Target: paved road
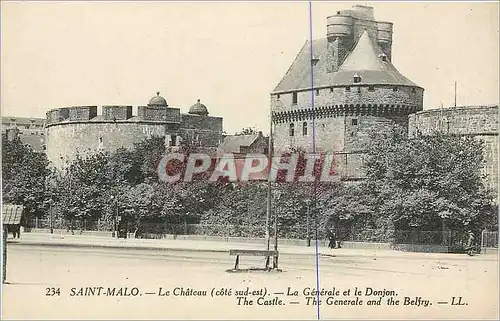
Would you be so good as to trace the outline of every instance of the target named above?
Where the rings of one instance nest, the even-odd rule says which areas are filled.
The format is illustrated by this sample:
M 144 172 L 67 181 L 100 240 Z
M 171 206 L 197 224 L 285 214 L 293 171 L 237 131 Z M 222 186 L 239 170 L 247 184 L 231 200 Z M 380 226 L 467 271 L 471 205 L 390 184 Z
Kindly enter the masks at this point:
M 227 253 L 231 249 L 265 249 L 265 244 L 257 242 L 233 242 L 211 241 L 159 239 L 119 239 L 108 237 L 101 237 L 81 235 L 65 235 L 34 233 L 24 233 L 20 239 L 10 239 L 9 245 L 47 245 L 65 247 L 78 247 L 85 248 L 89 247 L 102 248 L 123 248 L 149 250 L 158 250 L 181 251 L 220 252 Z M 447 259 L 460 260 L 469 259 L 465 255 L 434 253 L 418 253 L 387 250 L 365 249 L 335 249 L 333 250 L 319 244 L 317 253 L 341 256 L 370 257 L 375 257 L 410 258 Z M 280 255 L 291 254 L 298 254 L 316 256 L 316 251 L 315 242 L 313 241 L 310 247 L 295 245 L 285 245 L 279 244 Z M 486 260 L 497 261 L 497 255 L 481 255 L 474 258 L 477 260 Z M 271 242 L 271 248 L 274 246 Z
M 12 283 L 5 286 L 3 294 L 3 317 L 28 319 L 41 318 L 60 319 L 77 317 L 86 319 L 109 318 L 150 319 L 178 318 L 183 319 L 316 319 L 318 311 L 317 306 L 307 304 L 303 290 L 317 287 L 316 260 L 314 255 L 299 253 L 285 253 L 280 258 L 281 273 L 225 273 L 235 263 L 227 252 L 194 251 L 181 249 L 173 250 L 127 247 L 82 247 L 19 243 L 8 246 L 8 280 Z M 368 287 L 381 290 L 395 291 L 397 299 L 420 297 L 435 305 L 421 306 L 387 306 L 384 297 L 382 306 L 320 306 L 320 318 L 446 318 L 450 319 L 496 317 L 498 312 L 498 262 L 479 257 L 453 256 L 430 257 L 424 254 L 395 256 L 354 256 L 345 251 L 343 255 L 339 250 L 336 256 L 319 256 L 319 286 L 331 290 L 361 289 L 365 300 L 380 297 L 365 296 Z M 214 298 L 210 296 L 211 289 L 241 290 L 248 287 L 256 291 L 266 289 L 269 301 L 275 297 L 282 299 L 286 306 L 255 306 L 258 295 L 246 297 L 255 305 L 239 306 L 235 295 Z M 72 291 L 100 286 L 108 288 L 135 287 L 145 295 L 135 297 L 71 296 Z M 160 296 L 161 290 L 181 288 L 185 290 L 208 291 L 206 296 Z M 461 297 L 469 305 L 457 307 L 437 305 L 437 301 L 450 301 L 452 296 Z M 262 258 L 242 258 L 241 267 L 263 266 Z M 274 293 L 286 293 L 289 287 L 300 292 L 296 298 Z M 61 295 L 46 296 L 49 288 L 60 289 Z

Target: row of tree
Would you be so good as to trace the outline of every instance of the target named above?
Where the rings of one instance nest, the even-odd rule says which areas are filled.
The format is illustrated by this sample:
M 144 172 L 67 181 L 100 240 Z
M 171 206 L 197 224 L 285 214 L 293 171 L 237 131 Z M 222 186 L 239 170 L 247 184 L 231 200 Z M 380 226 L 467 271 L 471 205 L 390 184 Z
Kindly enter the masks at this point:
M 279 211 L 278 225 L 282 235 L 304 237 L 304 227 L 309 217 L 311 224 L 322 229 L 333 225 L 338 228 L 362 230 L 369 229 L 385 234 L 394 230 L 440 230 L 444 227 L 455 230 L 497 228 L 497 208 L 493 205 L 493 193 L 485 187 L 481 169 L 484 161 L 482 143 L 471 138 L 440 134 L 409 139 L 402 128 L 395 126 L 389 130 L 375 132 L 364 161 L 368 179 L 357 183 L 273 183 L 273 211 Z M 76 220 L 112 220 L 117 214 L 135 226 L 147 223 L 168 225 L 199 224 L 214 226 L 242 226 L 242 235 L 262 235 L 265 230 L 266 214 L 267 182 L 258 181 L 234 184 L 226 181 L 212 182 L 202 179 L 192 182 L 164 183 L 159 180 L 156 167 L 164 151 L 164 140 L 158 136 L 136 144 L 133 150 L 120 149 L 112 153 L 101 152 L 85 157 L 78 157 L 63 170 L 50 168 L 45 155 L 33 152 L 18 139 L 10 140 L 3 137 L 2 182 L 4 203 L 24 204 L 27 218 L 47 218 L 50 211 L 69 222 Z M 181 152 L 195 152 L 191 146 L 183 146 Z

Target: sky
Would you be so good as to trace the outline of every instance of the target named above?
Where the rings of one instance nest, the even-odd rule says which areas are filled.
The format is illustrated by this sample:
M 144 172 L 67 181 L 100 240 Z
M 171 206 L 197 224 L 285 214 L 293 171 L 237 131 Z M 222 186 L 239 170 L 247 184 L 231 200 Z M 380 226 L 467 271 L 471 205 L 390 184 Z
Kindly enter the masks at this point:
M 454 104 L 454 82 L 457 81 L 457 105 L 499 104 L 499 55 L 498 2 L 433 3 L 429 2 L 312 2 L 312 23 L 310 23 L 309 2 L 207 2 L 145 2 L 30 2 L 1 1 L 1 116 L 42 117 L 52 108 L 79 105 L 145 105 L 158 90 L 171 107 L 178 107 L 185 113 L 199 98 L 212 116 L 224 117 L 224 130 L 231 135 L 245 127 L 253 127 L 267 134 L 269 125 L 270 93 L 279 82 L 310 35 L 310 25 L 314 39 L 326 37 L 326 17 L 356 4 L 374 6 L 375 19 L 394 22 L 392 62 L 402 74 L 425 89 L 424 109 L 438 108 L 441 103 L 446 107 Z

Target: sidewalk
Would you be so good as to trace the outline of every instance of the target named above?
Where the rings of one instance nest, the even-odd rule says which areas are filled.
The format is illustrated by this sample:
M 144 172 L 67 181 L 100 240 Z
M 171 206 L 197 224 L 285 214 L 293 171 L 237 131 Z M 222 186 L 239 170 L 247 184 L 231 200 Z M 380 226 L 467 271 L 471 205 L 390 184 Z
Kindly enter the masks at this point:
M 65 235 L 45 233 L 23 233 L 20 239 L 14 239 L 10 237 L 8 240 L 8 246 L 36 245 L 93 248 L 123 248 L 145 250 L 181 251 L 202 252 L 221 252 L 228 253 L 230 249 L 257 249 L 262 250 L 266 248 L 265 242 L 259 243 L 251 243 L 211 241 L 172 239 L 117 239 L 112 237 L 81 235 Z M 414 258 L 427 259 L 451 259 L 464 258 L 464 254 L 434 253 L 423 253 L 407 252 L 379 249 L 329 249 L 319 244 L 318 249 L 319 254 L 334 255 L 340 257 L 376 257 L 381 258 L 386 257 L 406 259 Z M 311 247 L 295 245 L 280 245 L 278 239 L 279 251 L 281 255 L 307 255 L 314 256 L 316 253 L 316 244 L 314 240 L 311 243 Z M 480 255 L 475 257 L 476 259 L 497 261 L 499 256 L 495 255 Z M 272 239 L 270 246 L 273 250 L 274 244 Z

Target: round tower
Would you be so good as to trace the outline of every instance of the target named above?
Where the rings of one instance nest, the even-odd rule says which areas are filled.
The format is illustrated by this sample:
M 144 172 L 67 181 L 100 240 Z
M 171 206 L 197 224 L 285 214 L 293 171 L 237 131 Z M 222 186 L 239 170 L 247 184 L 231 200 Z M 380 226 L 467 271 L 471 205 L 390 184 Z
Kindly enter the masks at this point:
M 327 17 L 327 38 L 338 37 L 349 37 L 353 35 L 353 31 L 354 17 L 349 16 L 334 15 L 336 16 L 331 16 Z
M 347 55 L 350 50 L 351 50 L 354 43 L 353 27 L 354 23 L 354 18 L 350 16 L 337 15 L 327 17 L 327 37 L 328 45 L 327 64 L 328 72 L 336 72 Z
M 378 44 L 382 50 L 386 55 L 389 61 L 393 60 L 392 59 L 392 43 L 393 27 L 393 23 L 389 22 L 379 22 L 381 21 L 377 22 L 377 27 L 378 31 L 377 38 Z

